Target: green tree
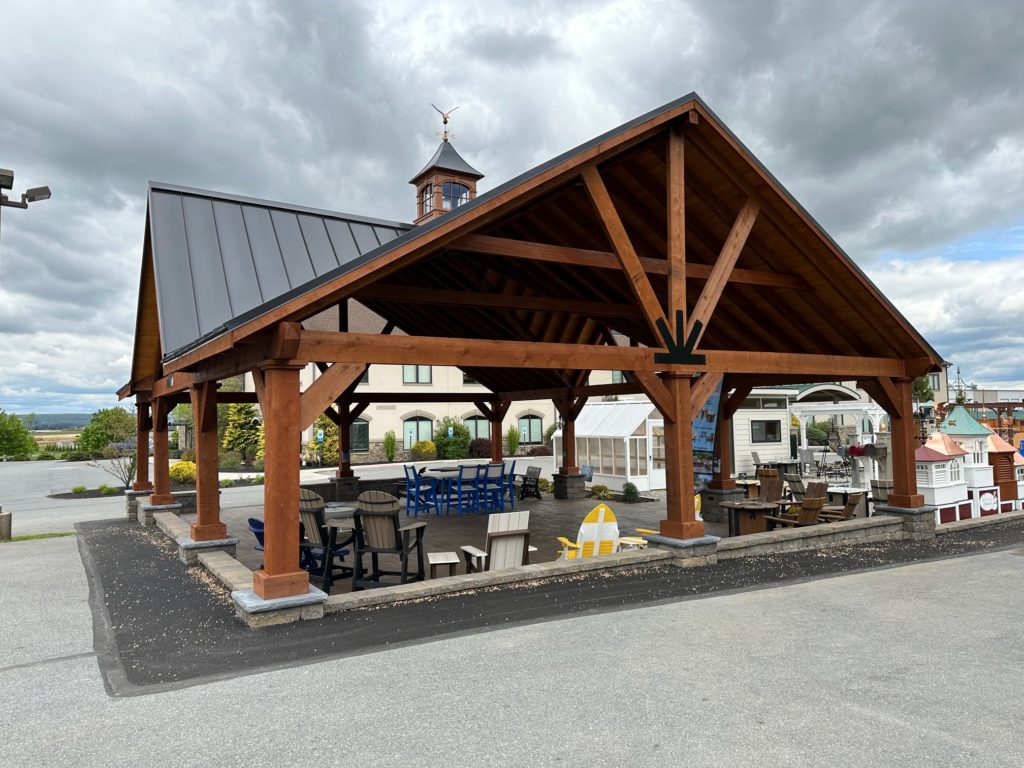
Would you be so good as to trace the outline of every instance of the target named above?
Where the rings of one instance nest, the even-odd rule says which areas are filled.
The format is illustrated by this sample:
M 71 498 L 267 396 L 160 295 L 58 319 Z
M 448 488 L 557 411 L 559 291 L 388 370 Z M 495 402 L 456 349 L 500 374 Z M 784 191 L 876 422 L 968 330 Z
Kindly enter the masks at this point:
M 0 408 L 0 456 L 15 456 L 21 454 L 31 454 L 37 450 L 36 442 L 19 417 L 13 414 L 5 414 Z
M 469 457 L 469 445 L 472 438 L 469 430 L 462 421 L 454 417 L 446 416 L 436 422 L 434 442 L 437 449 L 438 457 L 444 459 L 463 459 Z M 448 437 L 450 428 L 452 436 Z
M 323 463 L 328 466 L 337 465 L 339 456 L 339 433 L 337 425 L 325 415 L 321 414 L 315 423 L 314 430 L 323 430 L 324 438 L 318 449 L 320 452 Z
M 237 403 L 228 405 L 228 412 L 222 445 L 227 450 L 237 451 L 242 457 L 243 462 L 249 463 L 256 457 L 260 444 L 260 434 L 263 428 L 260 422 L 254 405 L 246 403 Z
M 921 403 L 930 402 L 934 400 L 934 393 L 929 383 L 927 376 L 922 376 L 915 379 L 913 383 L 913 397 L 916 402 Z
M 128 411 L 119 407 L 98 410 L 94 413 L 89 423 L 83 430 L 79 439 L 79 450 L 90 453 L 102 453 L 110 444 L 123 443 L 136 435 L 136 421 Z
M 520 433 L 517 426 L 509 426 L 509 428 L 506 434 L 507 456 L 515 456 L 518 450 L 520 439 Z

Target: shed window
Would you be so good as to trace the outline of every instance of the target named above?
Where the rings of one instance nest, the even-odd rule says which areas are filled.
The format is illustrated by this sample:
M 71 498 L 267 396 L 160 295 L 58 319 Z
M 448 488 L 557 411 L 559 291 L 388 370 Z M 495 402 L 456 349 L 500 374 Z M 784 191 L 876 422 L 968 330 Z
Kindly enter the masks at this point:
M 756 443 L 779 443 L 782 441 L 781 432 L 781 421 L 777 420 L 756 420 L 751 422 L 751 442 Z

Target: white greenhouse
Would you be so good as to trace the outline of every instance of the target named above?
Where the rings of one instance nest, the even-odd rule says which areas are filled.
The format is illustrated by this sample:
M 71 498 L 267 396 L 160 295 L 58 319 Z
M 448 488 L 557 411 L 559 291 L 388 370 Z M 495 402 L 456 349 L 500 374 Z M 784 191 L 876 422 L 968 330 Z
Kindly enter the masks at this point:
M 592 482 L 619 491 L 625 482 L 632 482 L 640 491 L 665 489 L 664 421 L 659 411 L 648 400 L 630 401 L 615 401 L 586 403 L 575 422 L 577 466 L 593 468 Z M 562 449 L 562 430 L 558 429 L 553 435 L 553 453 L 560 457 Z

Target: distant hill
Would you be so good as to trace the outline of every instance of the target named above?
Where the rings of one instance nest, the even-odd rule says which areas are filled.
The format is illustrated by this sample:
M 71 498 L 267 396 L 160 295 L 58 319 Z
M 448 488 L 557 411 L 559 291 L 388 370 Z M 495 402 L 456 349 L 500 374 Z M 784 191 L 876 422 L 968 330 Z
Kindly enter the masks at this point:
M 91 413 L 43 413 L 34 415 L 22 414 L 16 414 L 20 420 L 33 430 L 61 430 L 70 429 L 79 430 L 85 427 L 91 419 Z M 31 416 L 31 425 L 29 422 Z

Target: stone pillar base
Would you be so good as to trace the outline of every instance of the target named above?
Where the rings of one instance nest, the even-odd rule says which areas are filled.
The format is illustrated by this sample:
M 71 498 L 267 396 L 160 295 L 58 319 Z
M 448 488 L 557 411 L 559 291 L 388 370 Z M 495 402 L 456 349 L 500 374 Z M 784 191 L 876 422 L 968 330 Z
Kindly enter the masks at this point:
M 673 554 L 673 564 L 682 567 L 694 567 L 717 564 L 718 537 L 707 535 L 696 538 L 680 539 L 658 535 L 646 535 L 649 544 L 671 550 Z
M 349 477 L 336 477 L 333 481 L 335 488 L 335 500 L 340 501 L 351 501 L 356 500 L 360 492 L 360 488 L 359 479 L 353 475 Z
M 581 474 L 569 474 L 555 473 L 553 476 L 553 494 L 556 499 L 564 500 L 581 499 L 586 498 L 587 495 L 585 477 Z
M 295 622 L 300 620 L 321 619 L 325 613 L 323 604 L 327 599 L 327 594 L 309 584 L 307 592 L 297 595 L 268 599 L 263 599 L 252 590 L 237 590 L 230 594 L 236 605 L 236 616 L 242 620 L 251 628 L 257 628 Z
M 200 554 L 213 551 L 222 551 L 234 557 L 236 553 L 238 539 L 234 537 L 226 537 L 220 540 L 202 541 L 196 541 L 189 537 L 181 537 L 176 539 L 180 561 L 188 565 L 196 563 Z
M 876 506 L 874 510 L 874 516 L 886 515 L 899 517 L 902 521 L 903 529 L 903 538 L 911 540 L 924 540 L 936 538 L 936 523 L 935 518 L 936 506 L 924 506 L 913 508 L 908 508 L 884 506 Z
M 150 526 L 155 524 L 154 517 L 154 513 L 167 512 L 173 513 L 177 515 L 181 515 L 181 505 L 176 503 L 158 505 L 154 505 L 143 503 L 137 503 L 137 519 L 141 526 Z
M 148 498 L 151 494 L 151 490 L 129 490 L 125 492 L 126 506 L 126 519 L 130 521 L 137 521 L 138 507 L 138 503 L 147 503 Z
M 739 501 L 746 497 L 745 490 L 741 488 L 724 490 L 707 488 L 701 491 L 701 516 L 705 522 L 728 523 L 728 510 L 720 506 L 724 502 Z

